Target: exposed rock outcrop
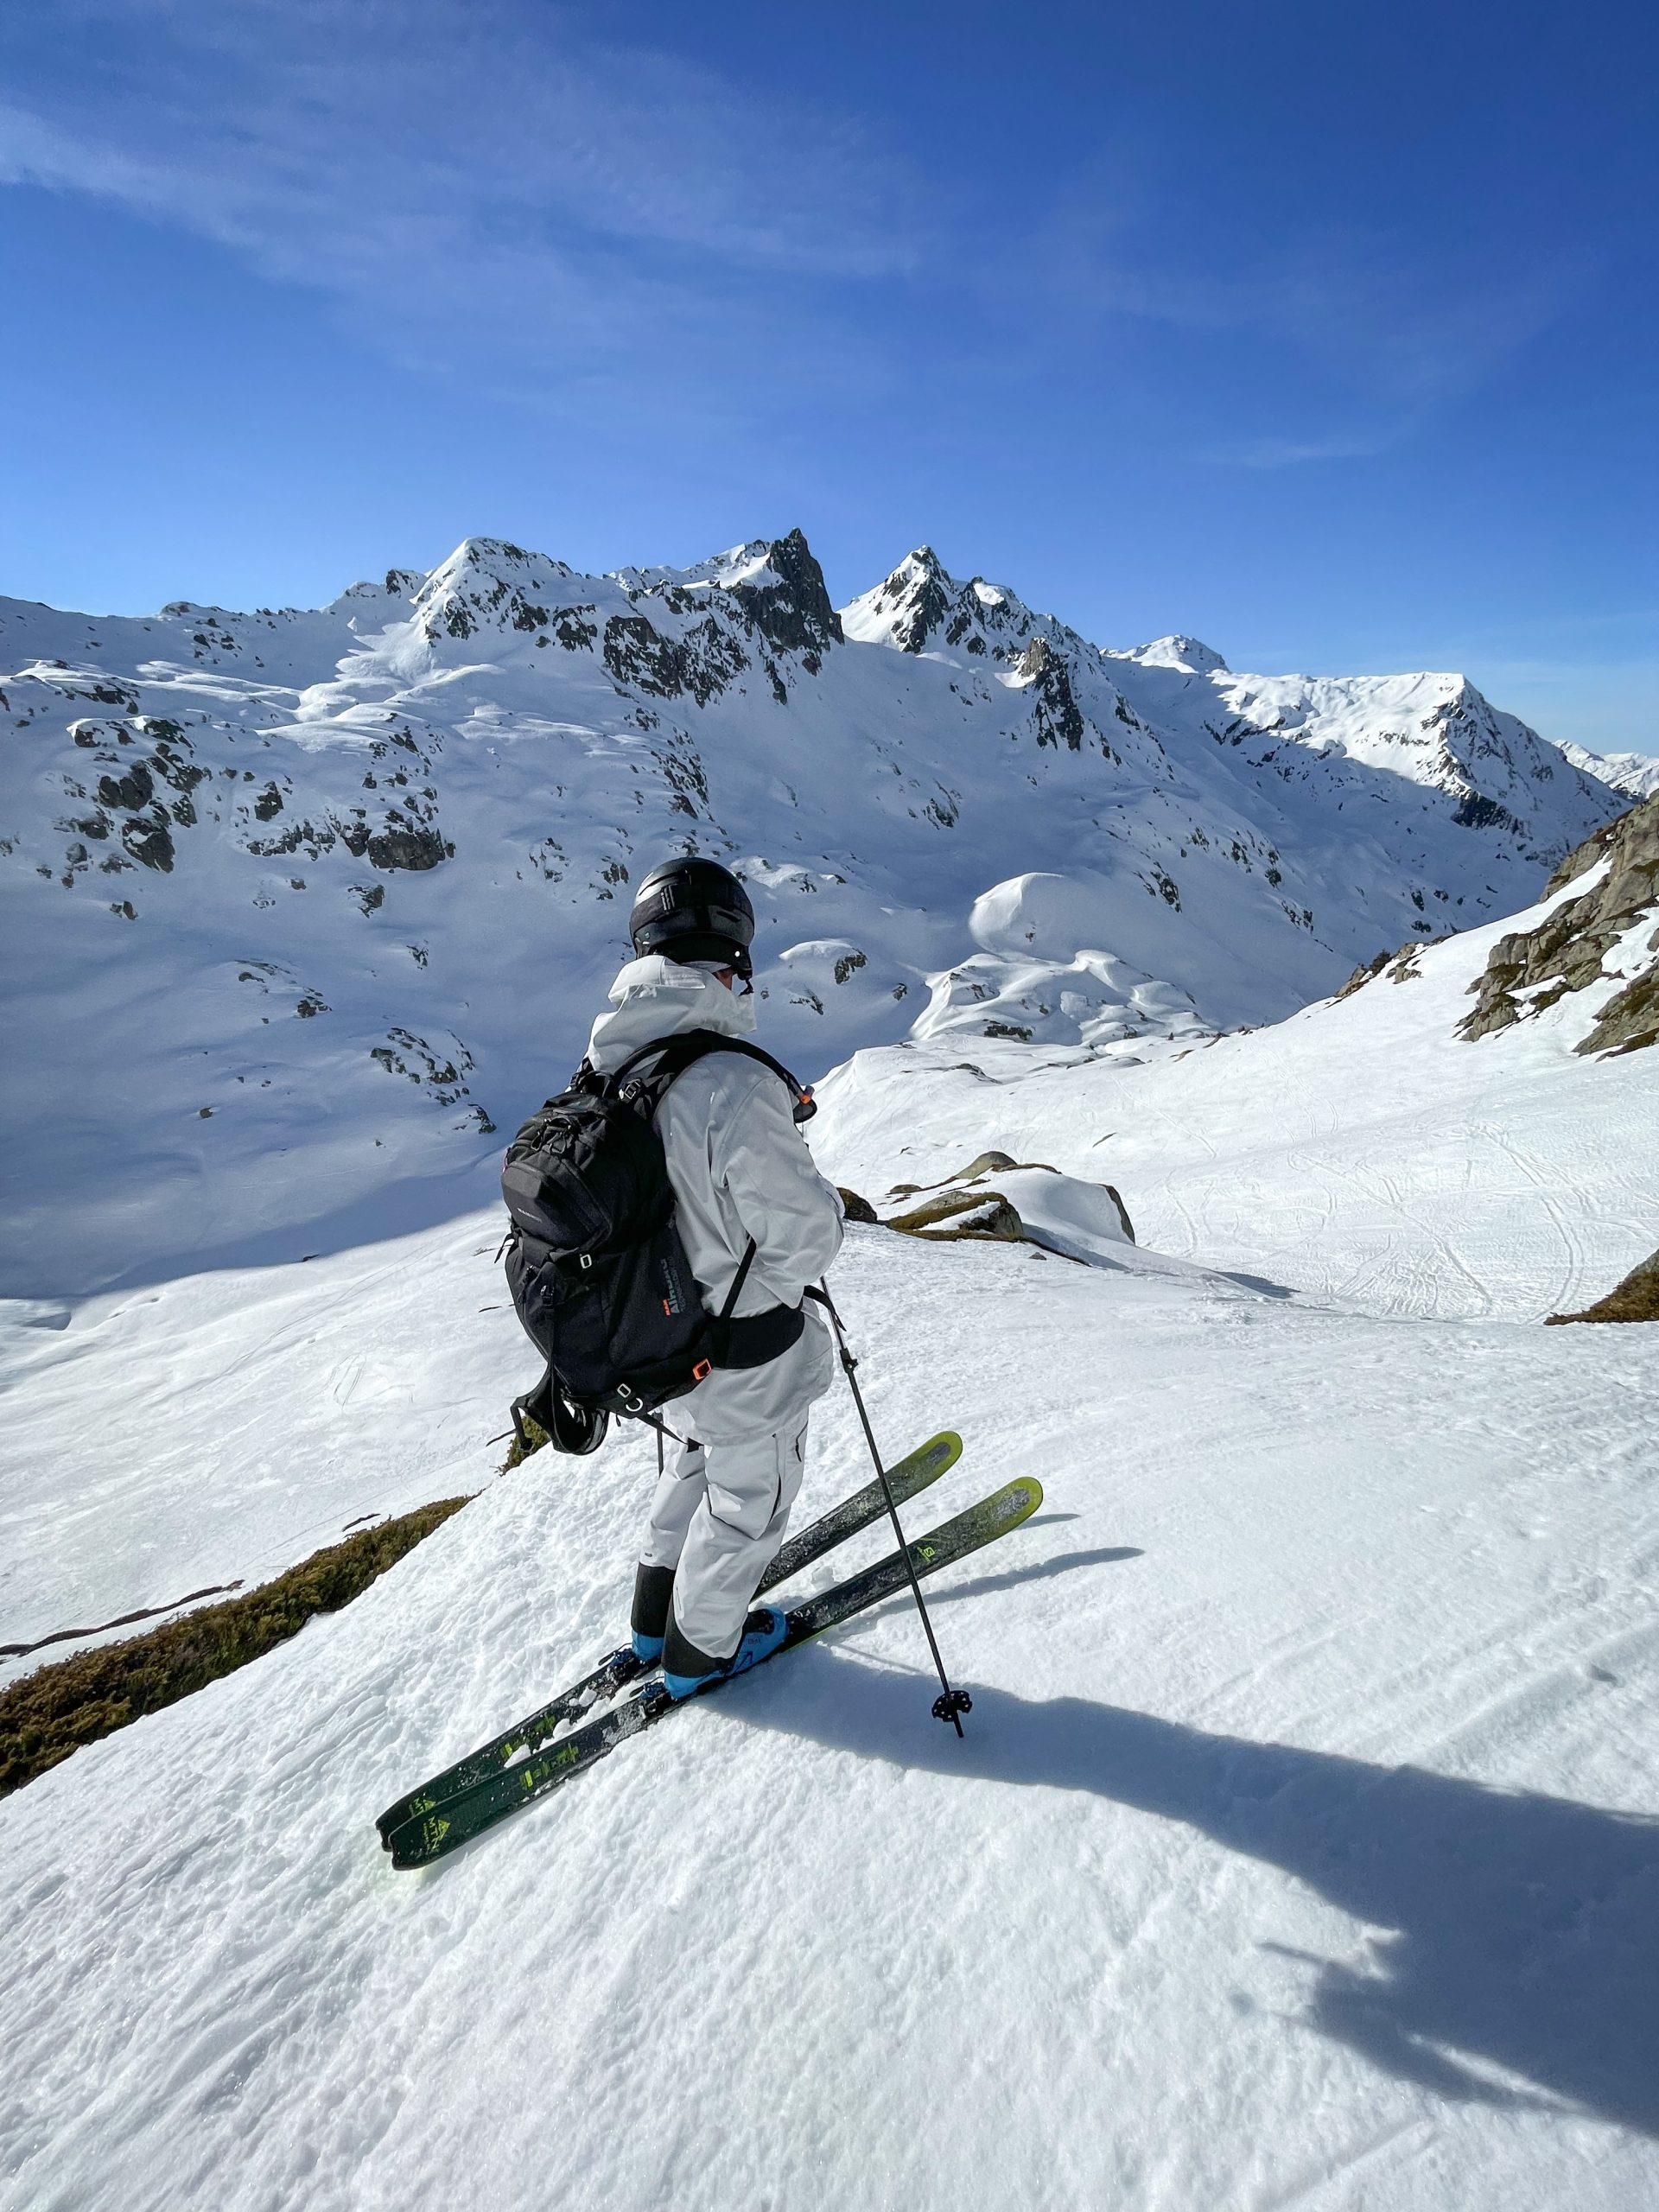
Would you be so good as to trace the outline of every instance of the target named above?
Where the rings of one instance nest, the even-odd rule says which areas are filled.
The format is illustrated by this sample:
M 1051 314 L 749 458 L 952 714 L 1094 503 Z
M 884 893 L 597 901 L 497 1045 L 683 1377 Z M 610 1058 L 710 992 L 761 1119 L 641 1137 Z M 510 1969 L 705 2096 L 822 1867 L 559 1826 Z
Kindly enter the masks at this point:
M 873 1205 L 860 1194 L 844 1186 L 836 1186 L 846 1219 L 849 1222 L 869 1225 L 879 1225 L 879 1217 Z
M 702 707 L 749 664 L 736 643 L 710 616 L 677 639 L 662 635 L 643 615 L 612 615 L 605 624 L 603 650 L 606 666 L 618 684 L 665 699 L 689 694 Z
M 1385 971 L 1394 983 L 1419 979 L 1421 972 L 1416 963 L 1424 947 L 1420 944 L 1409 944 L 1394 951 L 1385 950 L 1376 955 L 1370 962 L 1359 964 L 1333 996 L 1333 1001 L 1340 1001 L 1349 997 Z
M 1459 1027 L 1459 1036 L 1474 1040 L 1542 1011 L 1567 995 L 1609 981 L 1624 985 L 1599 1008 L 1596 1024 L 1574 1049 L 1580 1054 L 1627 1052 L 1659 1041 L 1659 927 L 1637 944 L 1631 966 L 1605 969 L 1605 957 L 1659 907 L 1659 796 L 1643 802 L 1597 831 L 1571 853 L 1548 881 L 1547 895 L 1560 892 L 1593 868 L 1605 864 L 1606 872 L 1592 888 L 1558 906 L 1536 929 L 1504 936 L 1492 949 L 1484 971 L 1471 988 L 1478 1002 Z
M 950 1189 L 937 1193 L 915 1208 L 889 1217 L 887 1226 L 907 1234 L 934 1241 L 974 1238 L 1014 1242 L 1026 1240 L 1025 1226 L 1014 1208 L 999 1192 Z
M 1071 752 L 1081 749 L 1085 725 L 1069 679 L 1065 663 L 1041 637 L 1033 639 L 1016 665 L 1017 676 L 1032 683 L 1035 701 L 1035 717 L 1038 742 L 1058 747 L 1062 741 Z
M 811 657 L 843 640 L 842 620 L 830 597 L 821 567 L 811 552 L 803 532 L 797 527 L 768 548 L 768 565 L 772 579 L 763 583 L 739 580 L 727 588 L 754 626 L 776 647 Z
M 890 1198 L 920 1198 L 923 1203 L 887 1217 L 887 1225 L 901 1232 L 932 1239 L 988 1238 L 1001 1241 L 1025 1241 L 1049 1249 L 1058 1249 L 1046 1232 L 1033 1233 L 1005 1190 L 996 1188 L 986 1179 L 993 1176 L 1039 1175 L 1055 1177 L 1056 1184 L 1090 1192 L 1091 1205 L 1098 1207 L 1098 1193 L 1110 1204 L 1124 1242 L 1135 1243 L 1133 1226 L 1120 1193 L 1112 1185 L 1079 1184 L 1045 1163 L 1020 1163 L 999 1149 L 981 1154 L 959 1174 L 930 1185 L 899 1185 L 891 1189 Z

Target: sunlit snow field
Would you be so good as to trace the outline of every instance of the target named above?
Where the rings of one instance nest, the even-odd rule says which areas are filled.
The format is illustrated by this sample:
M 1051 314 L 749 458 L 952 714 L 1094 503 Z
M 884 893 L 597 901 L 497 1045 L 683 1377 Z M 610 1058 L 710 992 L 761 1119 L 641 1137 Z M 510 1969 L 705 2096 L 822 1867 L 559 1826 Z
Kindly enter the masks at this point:
M 76 1756 L 0 1810 L 12 2071 L 3 2114 L 5 2171 L 31 2208 L 492 2206 L 1457 2205 L 1635 2207 L 1658 2181 L 1659 2043 L 1653 2011 L 1659 1892 L 1649 1722 L 1659 1669 L 1650 1417 L 1659 1368 L 1649 1332 L 1381 1319 L 1219 1283 L 1086 1268 L 1025 1247 L 925 1247 L 856 1230 L 839 1274 L 881 1433 L 897 1447 L 953 1422 L 968 1441 L 962 1465 L 909 1511 L 918 1528 L 1020 1472 L 1046 1484 L 1041 1516 L 938 1591 L 938 1634 L 976 1704 L 963 1745 L 938 1726 L 914 1616 L 897 1603 L 696 1708 L 427 1876 L 391 1874 L 371 1825 L 382 1803 L 566 1680 L 619 1637 L 652 1454 L 629 1440 L 594 1463 L 538 1460 L 495 1484 L 353 1605 L 236 1676 Z M 410 1316 L 395 1277 L 306 1273 L 312 1320 L 340 1354 Z M 850 1408 L 838 1393 L 822 1412 L 804 1512 L 829 1503 L 859 1474 Z M 470 1221 L 396 1252 L 453 1292 L 489 1280 Z M 416 1447 L 425 1418 L 415 1392 L 384 1399 L 378 1416 Z M 263 1394 L 279 1429 L 308 1395 L 305 1368 Z M 438 1373 L 453 1355 L 442 1306 L 421 1325 Z M 479 1451 L 433 1471 L 429 1491 L 487 1471 Z
M 1656 1216 L 1648 1055 L 1595 1065 L 1570 1058 L 1572 1012 L 1470 1046 L 1447 1036 L 1484 946 L 1473 937 L 1424 957 L 1421 978 L 1138 1069 L 985 1057 L 978 1077 L 895 1047 L 826 1084 L 819 1158 L 873 1194 L 948 1172 L 990 1146 L 1119 1185 L 1147 1249 L 1098 1242 L 1090 1267 L 1026 1245 L 925 1245 L 855 1228 L 836 1275 L 880 1433 L 894 1453 L 945 1425 L 965 1437 L 962 1464 L 907 1512 L 918 1530 L 1018 1474 L 1046 1486 L 1038 1519 L 937 1586 L 940 1642 L 976 1702 L 963 1743 L 938 1726 L 914 1613 L 895 1602 L 696 1707 L 426 1875 L 391 1873 L 372 1824 L 390 1798 L 543 1698 L 620 1640 L 652 1455 L 646 1438 L 495 1478 L 503 1402 L 534 1366 L 502 1296 L 491 1211 L 382 1244 L 13 1314 L 18 1478 L 7 1611 L 47 1625 L 283 1563 L 359 1515 L 473 1489 L 476 1501 L 349 1607 L 235 1676 L 87 1750 L 0 1807 L 10 2074 L 0 2115 L 0 2166 L 30 2212 L 483 2203 L 505 2208 L 1204 2207 L 1631 2212 L 1659 2196 L 1659 1842 L 1650 1718 L 1659 1688 L 1654 1330 L 1538 1327 L 1541 1307 L 1605 1289 Z M 840 1387 L 817 1415 L 804 1516 L 860 1480 L 861 1442 Z M 1509 1071 L 1490 1151 L 1479 1084 Z M 884 1548 L 872 1532 L 833 1571 Z
M 7 1154 L 19 1297 L 0 1306 L 0 1629 L 20 1643 L 271 1575 L 373 1518 L 464 1493 L 473 1501 L 353 1604 L 226 1680 L 84 1750 L 0 1804 L 1 2177 L 26 2212 L 372 2212 L 486 2204 L 494 2212 L 1643 2212 L 1659 2199 L 1658 1329 L 1540 1326 L 1599 1297 L 1659 1243 L 1659 1050 L 1581 1058 L 1599 987 L 1470 1044 L 1455 1034 L 1488 953 L 1557 859 L 1618 802 L 1458 677 L 1239 677 L 1189 638 L 1107 652 L 918 552 L 804 648 L 757 630 L 731 593 L 785 566 L 801 617 L 823 584 L 803 540 L 603 580 L 480 539 L 425 579 L 397 570 L 320 613 L 105 621 L 5 602 L 22 825 L 0 887 L 19 925 L 15 1059 L 58 1084 Z M 988 1174 L 1036 1242 L 925 1243 L 855 1226 L 834 1279 L 888 1454 L 954 1427 L 963 1460 L 906 1513 L 917 1533 L 1018 1476 L 1041 1479 L 1042 1512 L 933 1586 L 940 1643 L 975 1704 L 962 1742 L 929 1716 L 934 1685 L 910 1603 L 891 1603 L 721 1691 L 424 1874 L 393 1873 L 372 1825 L 391 1799 L 543 1700 L 620 1642 L 654 1456 L 648 1435 L 500 1474 L 508 1399 L 537 1372 L 496 1267 L 499 1134 L 563 1077 L 607 980 L 642 858 L 684 836 L 744 866 L 760 909 L 761 1037 L 822 1082 L 818 1164 L 887 1211 L 995 1149 L 1021 1165 Z M 841 1384 L 815 1414 L 802 1522 L 866 1479 L 862 1439 Z M 1307 1005 L 1381 943 L 1421 948 L 1348 997 Z M 874 1530 L 810 1572 L 824 1582 L 887 1548 Z M 1609 953 L 1605 982 L 1643 960 L 1651 915 Z M 175 825 L 176 869 L 132 858 Z M 395 830 L 423 864 L 372 857 Z
M 1580 1306 L 1618 1280 L 1659 1243 L 1659 1071 L 1649 1052 L 1586 1060 L 1573 1051 L 1590 1027 L 1595 993 L 1572 994 L 1520 1026 L 1471 1042 L 1455 1034 L 1492 946 L 1509 932 L 1527 931 L 1600 878 L 1589 873 L 1523 913 L 1422 949 L 1407 981 L 1382 976 L 1347 1000 L 1313 1006 L 1273 1027 L 1184 1045 L 1155 1037 L 1101 1057 L 960 1038 L 859 1053 L 823 1084 L 818 1152 L 831 1173 L 880 1198 L 893 1181 L 925 1183 L 960 1168 L 988 1147 L 1121 1188 L 1142 1243 L 1224 1268 L 1249 1270 L 1402 1317 L 1503 1315 L 1529 1319 Z M 1653 925 L 1649 916 L 1609 957 L 1610 969 L 1631 969 Z

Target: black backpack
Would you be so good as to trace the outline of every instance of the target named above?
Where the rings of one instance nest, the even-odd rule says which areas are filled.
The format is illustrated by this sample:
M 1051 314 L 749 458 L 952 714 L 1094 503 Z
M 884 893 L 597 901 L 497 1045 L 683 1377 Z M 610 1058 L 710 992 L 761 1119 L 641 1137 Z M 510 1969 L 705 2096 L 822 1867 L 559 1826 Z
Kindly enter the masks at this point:
M 536 1420 L 560 1451 L 589 1452 L 601 1442 L 612 1412 L 648 1419 L 658 1407 L 694 1388 L 715 1367 L 753 1367 L 788 1349 L 804 1327 L 801 1307 L 778 1307 L 738 1321 L 732 1313 L 756 1252 L 751 1238 L 718 1318 L 708 1314 L 675 1222 L 675 1199 L 653 1118 L 670 1086 L 686 1068 L 712 1052 L 738 1052 L 770 1067 L 789 1088 L 798 1123 L 816 1112 L 810 1093 L 776 1060 L 756 1046 L 710 1031 L 690 1031 L 645 1046 L 607 1077 L 582 1064 L 569 1089 L 543 1105 L 520 1129 L 507 1149 L 501 1185 L 512 1222 L 505 1252 L 508 1282 L 519 1320 L 548 1363 L 539 1384 L 512 1404 L 514 1427 L 526 1449 L 525 1415 Z

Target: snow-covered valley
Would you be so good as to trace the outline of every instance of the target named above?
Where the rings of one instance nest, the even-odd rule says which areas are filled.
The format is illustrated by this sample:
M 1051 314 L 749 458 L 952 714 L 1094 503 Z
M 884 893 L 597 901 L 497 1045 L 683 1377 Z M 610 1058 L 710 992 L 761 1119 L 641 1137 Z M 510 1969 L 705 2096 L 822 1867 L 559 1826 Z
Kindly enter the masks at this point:
M 14 779 L 0 890 L 14 927 L 14 1128 L 0 1628 L 20 1641 L 277 1571 L 366 1517 L 469 1491 L 473 1502 L 355 1601 L 241 1671 L 81 1751 L 0 1805 L 0 1945 L 10 2000 L 0 2171 L 29 2212 L 589 2205 L 616 2212 L 1127 2206 L 1135 2212 L 1634 2212 L 1659 2196 L 1658 1327 L 1540 1326 L 1596 1299 L 1659 1242 L 1659 1048 L 1645 1042 L 1659 944 L 1653 803 L 1549 874 L 1630 800 L 1450 678 L 1240 678 L 1187 638 L 1116 654 L 918 554 L 836 617 L 787 540 L 690 570 L 590 579 L 479 540 L 441 569 L 301 617 L 174 613 L 143 626 L 3 606 Z M 760 910 L 760 1039 L 822 1081 L 814 1156 L 887 1219 L 917 1208 L 996 1233 L 951 1242 L 854 1225 L 833 1281 L 888 1451 L 957 1428 L 962 1463 L 906 1513 L 919 1531 L 1017 1475 L 1045 1485 L 1038 1517 L 935 1586 L 940 1641 L 975 1703 L 963 1743 L 938 1725 L 915 1613 L 896 1601 L 721 1692 L 427 1874 L 392 1873 L 372 1825 L 392 1796 L 545 1697 L 619 1642 L 653 1459 L 647 1434 L 499 1474 L 506 1401 L 535 1370 L 496 1268 L 499 1135 L 564 1077 L 619 951 L 631 877 L 688 839 L 743 868 Z M 857 1421 L 840 1385 L 815 1415 L 802 1521 L 863 1479 Z
M 1628 802 L 1452 674 L 1322 679 L 1238 676 L 1191 638 L 1103 651 L 1000 587 L 952 579 L 925 548 L 838 614 L 799 533 L 687 569 L 588 576 L 516 546 L 472 539 L 429 576 L 397 569 L 320 611 L 233 613 L 180 603 L 149 619 L 92 617 L 0 600 L 0 733 L 5 743 L 0 912 L 11 948 L 4 1002 L 10 1069 L 21 1089 L 0 1171 L 9 1289 L 48 1295 L 158 1279 L 197 1263 L 289 1259 L 453 1216 L 493 1135 L 564 1080 L 624 947 L 629 882 L 663 853 L 695 847 L 741 869 L 760 913 L 758 982 L 768 1036 L 810 1080 L 858 1049 L 921 1033 L 1112 1048 L 1144 1032 L 1189 1036 L 1288 1016 L 1380 950 L 1515 912 L 1568 849 Z
M 1533 930 L 1599 878 L 1588 873 L 1533 909 L 1415 952 L 1408 947 L 1360 988 L 1268 1028 L 1188 1042 L 1151 1039 L 1104 1057 L 1007 1043 L 920 1040 L 857 1055 L 820 1086 L 823 1116 L 816 1147 L 829 1171 L 892 1211 L 887 1185 L 942 1177 L 988 1147 L 1123 1191 L 1141 1239 L 1158 1249 L 1404 1316 L 1543 1318 L 1615 1281 L 1659 1243 L 1659 1070 L 1650 1052 L 1581 1056 L 1605 995 L 1592 988 L 1567 994 L 1519 1024 L 1473 1039 L 1459 1034 L 1475 985 L 1505 936 Z M 1656 969 L 1653 912 L 1644 909 L 1607 958 L 1612 976 Z

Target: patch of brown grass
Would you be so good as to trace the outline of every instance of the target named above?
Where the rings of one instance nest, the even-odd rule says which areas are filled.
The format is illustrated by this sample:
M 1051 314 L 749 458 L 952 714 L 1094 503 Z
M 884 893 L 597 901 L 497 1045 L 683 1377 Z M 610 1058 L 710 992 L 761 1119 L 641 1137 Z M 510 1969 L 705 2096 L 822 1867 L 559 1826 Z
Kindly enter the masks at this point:
M 1611 1292 L 1588 1307 L 1578 1313 L 1554 1314 L 1546 1318 L 1545 1326 L 1581 1322 L 1659 1322 L 1659 1251 L 1630 1272 Z
M 515 1430 L 500 1471 L 505 1473 L 522 1465 L 527 1458 L 545 1446 L 550 1440 L 546 1431 L 527 1413 L 522 1415 L 524 1433 L 528 1440 L 528 1445 L 522 1444 Z
M 443 1499 L 365 1530 L 325 1549 L 243 1597 L 207 1607 L 146 1633 L 43 1667 L 0 1692 L 0 1796 L 16 1789 L 80 1748 L 223 1677 L 291 1637 L 315 1613 L 339 1611 L 468 1500 Z

